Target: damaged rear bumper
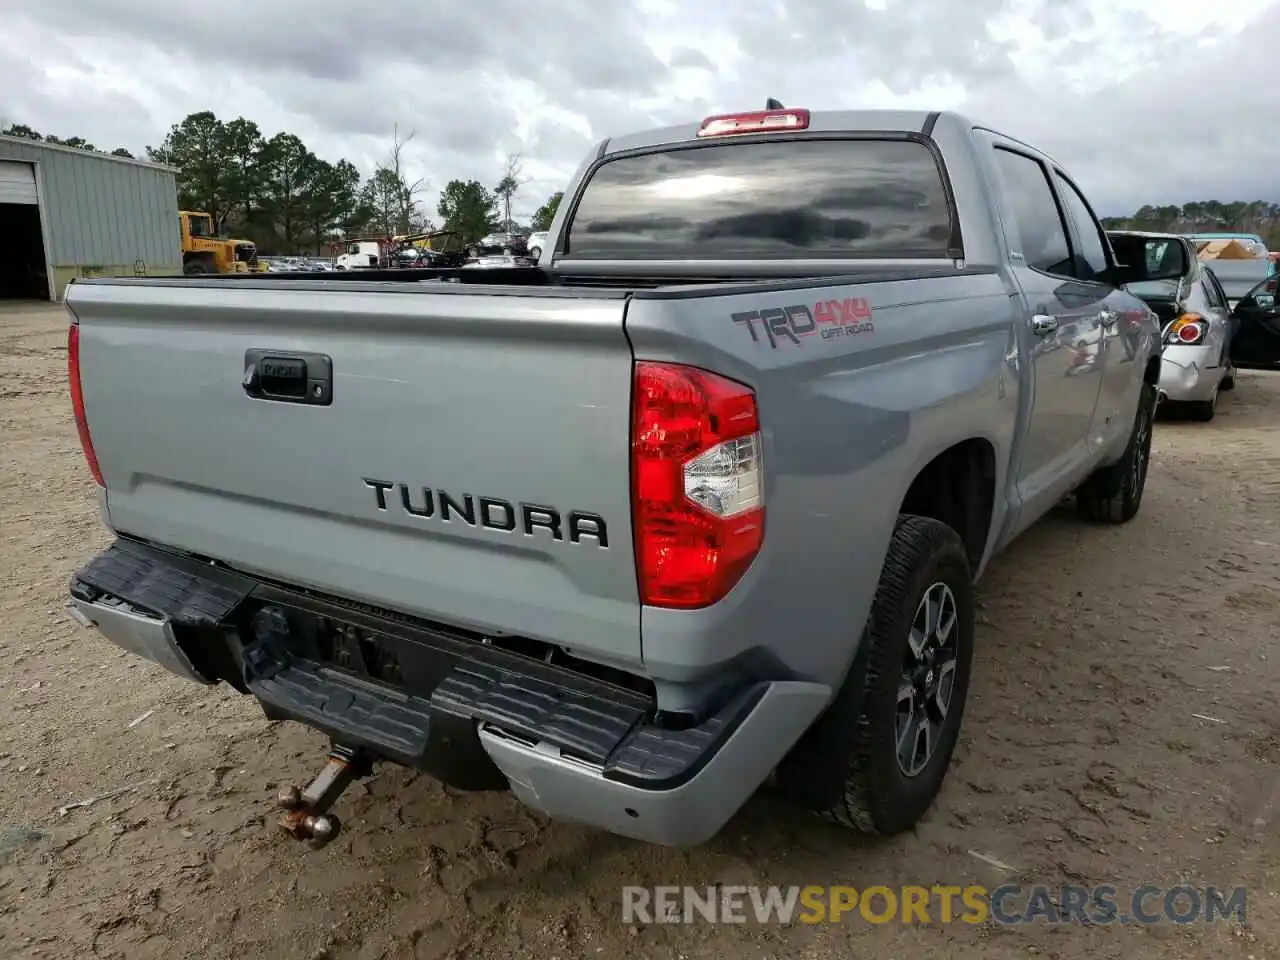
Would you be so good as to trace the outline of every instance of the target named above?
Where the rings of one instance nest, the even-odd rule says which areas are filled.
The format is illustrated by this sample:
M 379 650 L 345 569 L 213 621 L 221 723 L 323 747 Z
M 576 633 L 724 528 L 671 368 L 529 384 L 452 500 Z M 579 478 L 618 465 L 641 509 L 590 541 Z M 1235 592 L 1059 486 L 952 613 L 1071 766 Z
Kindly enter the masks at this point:
M 187 679 L 207 684 L 225 680 L 256 696 L 269 718 L 295 720 L 318 730 L 342 747 L 425 771 L 463 789 L 512 789 L 520 800 L 550 816 L 669 846 L 707 841 L 736 812 L 824 708 L 831 692 L 823 685 L 783 679 L 745 683 L 703 716 L 675 725 L 658 719 L 652 692 L 494 645 L 483 637 L 266 582 L 187 556 L 122 538 L 74 576 L 70 593 L 77 619 L 95 626 L 108 640 Z
M 1175 345 L 1166 347 L 1162 359 L 1158 388 L 1163 399 L 1174 402 L 1193 402 L 1210 400 L 1227 372 L 1227 367 L 1218 365 L 1219 358 L 1213 349 Z

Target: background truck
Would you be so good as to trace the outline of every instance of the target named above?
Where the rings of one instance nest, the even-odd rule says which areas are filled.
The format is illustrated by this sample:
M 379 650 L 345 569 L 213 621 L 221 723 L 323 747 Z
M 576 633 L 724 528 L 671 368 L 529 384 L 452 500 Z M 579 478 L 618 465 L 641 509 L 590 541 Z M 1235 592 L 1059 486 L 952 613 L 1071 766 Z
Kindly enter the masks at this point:
M 1263 280 L 1274 274 L 1275 268 L 1263 239 L 1257 234 L 1208 233 L 1185 235 L 1196 245 L 1199 257 L 1214 273 L 1232 305 L 1244 297 Z
M 179 219 L 183 258 L 183 271 L 185 275 L 252 273 L 265 272 L 265 264 L 260 264 L 255 244 L 250 241 L 224 238 L 215 235 L 211 216 L 205 213 L 188 211 L 179 211 Z
M 76 616 L 116 643 L 199 683 L 226 682 L 259 700 L 266 714 L 323 730 L 334 746 L 313 784 L 281 793 L 286 829 L 320 843 L 337 829 L 329 809 L 343 786 L 383 760 L 413 766 L 464 789 L 504 788 L 551 816 L 669 845 L 709 839 L 768 777 L 804 806 L 859 829 L 888 835 L 911 827 L 939 792 L 959 733 L 975 643 L 973 583 L 999 549 L 1072 493 L 1085 520 L 1121 524 L 1138 513 L 1147 474 L 1160 354 L 1156 317 L 1120 285 L 1165 276 L 1138 248 L 1118 258 L 1084 197 L 1058 164 L 1025 144 L 949 113 L 829 112 L 776 108 L 602 141 L 577 171 L 536 268 L 203 278 L 77 280 L 68 293 L 71 403 L 114 544 L 75 575 L 69 591 Z
M 335 269 L 339 271 L 377 269 L 389 258 L 393 242 L 389 236 L 380 238 L 353 238 L 347 242 L 343 253 L 335 259 Z

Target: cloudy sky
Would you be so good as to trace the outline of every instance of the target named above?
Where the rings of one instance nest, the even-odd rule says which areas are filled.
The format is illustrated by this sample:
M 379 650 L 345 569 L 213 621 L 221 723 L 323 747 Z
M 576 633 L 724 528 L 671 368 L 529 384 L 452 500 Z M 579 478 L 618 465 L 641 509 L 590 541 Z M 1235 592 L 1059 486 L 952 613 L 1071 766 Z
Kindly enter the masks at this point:
M 417 132 L 407 158 L 430 188 L 427 201 L 451 178 L 500 179 L 505 154 L 520 151 L 528 181 L 515 203 L 525 217 L 565 181 L 593 141 L 606 136 L 735 109 L 759 109 L 770 95 L 791 106 L 956 108 L 1048 151 L 1068 167 L 1104 214 L 1128 213 L 1142 203 L 1280 198 L 1280 0 L 684 0 L 484 0 L 473 6 L 452 0 L 227 0 L 199 4 L 168 0 L 4 0 L 0 27 L 0 127 L 16 121 L 63 137 L 80 135 L 105 149 L 159 144 L 169 126 L 197 109 L 254 119 L 267 135 L 287 129 L 330 161 L 346 156 L 367 172 L 386 155 L 393 123 Z

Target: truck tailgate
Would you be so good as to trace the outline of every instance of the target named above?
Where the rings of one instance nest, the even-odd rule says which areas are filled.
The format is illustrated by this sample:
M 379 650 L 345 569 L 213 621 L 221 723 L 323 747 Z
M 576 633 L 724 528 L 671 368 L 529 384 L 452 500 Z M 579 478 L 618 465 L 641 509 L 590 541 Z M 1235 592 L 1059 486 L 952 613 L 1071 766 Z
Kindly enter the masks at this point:
M 272 283 L 270 289 L 219 282 L 122 282 L 75 283 L 66 299 L 80 326 L 80 367 L 88 426 L 106 485 L 109 520 L 117 531 L 223 561 L 244 571 L 459 626 L 557 642 L 602 660 L 640 661 L 639 612 L 630 525 L 629 420 L 632 356 L 623 328 L 625 300 L 605 292 L 589 297 L 431 291 L 424 286 L 359 284 L 360 289 Z M 245 382 L 252 351 L 285 361 L 271 370 L 290 372 L 289 358 L 323 355 L 331 360 L 331 400 L 327 405 L 262 399 Z M 271 389 L 288 393 L 287 381 L 274 380 Z

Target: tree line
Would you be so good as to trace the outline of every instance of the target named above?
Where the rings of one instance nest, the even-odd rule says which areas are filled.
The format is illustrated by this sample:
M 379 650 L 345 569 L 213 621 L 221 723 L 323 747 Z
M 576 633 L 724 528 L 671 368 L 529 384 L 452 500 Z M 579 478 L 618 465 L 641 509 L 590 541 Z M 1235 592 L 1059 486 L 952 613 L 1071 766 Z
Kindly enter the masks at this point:
M 1101 218 L 1105 229 L 1129 229 L 1157 232 L 1192 233 L 1197 232 L 1232 232 L 1255 233 L 1262 236 L 1270 250 L 1280 250 L 1280 203 L 1257 200 L 1248 202 L 1197 201 L 1180 205 L 1144 205 L 1129 217 Z
M 459 232 L 469 244 L 494 231 L 519 229 L 511 213 L 512 202 L 525 185 L 518 153 L 508 157 L 502 178 L 491 188 L 476 179 L 449 181 L 441 191 L 434 218 L 421 200 L 428 186 L 423 179 L 411 179 L 402 161 L 403 149 L 415 137 L 394 127 L 386 157 L 366 179 L 348 159 L 331 162 L 317 156 L 298 136 L 283 131 L 267 138 L 257 124 L 240 116 L 225 122 L 210 111 L 200 111 L 172 126 L 159 146 L 146 146 L 146 159 L 176 167 L 179 208 L 209 213 L 219 234 L 253 240 L 262 254 L 323 253 L 329 242 L 342 237 L 399 235 L 443 229 Z M 104 152 L 81 137 L 61 138 L 15 123 L 0 133 L 95 152 Z M 547 230 L 563 195 L 555 193 L 533 214 L 531 229 Z M 132 152 L 118 147 L 110 155 L 134 159 Z

